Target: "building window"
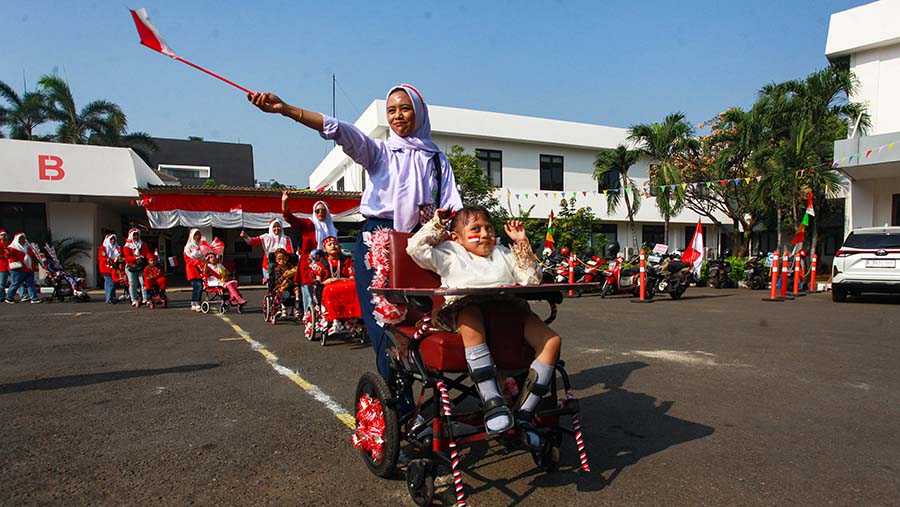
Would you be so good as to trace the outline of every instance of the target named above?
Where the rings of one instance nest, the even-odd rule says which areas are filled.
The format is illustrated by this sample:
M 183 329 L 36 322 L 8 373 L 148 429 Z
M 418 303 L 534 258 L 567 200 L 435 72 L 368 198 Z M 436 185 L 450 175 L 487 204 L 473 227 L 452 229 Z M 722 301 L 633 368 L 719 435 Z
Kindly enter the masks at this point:
M 620 183 L 619 176 L 618 172 L 610 171 L 603 174 L 598 180 L 598 191 L 617 189 L 620 188 Z
M 540 189 L 544 190 L 563 191 L 563 157 L 551 155 L 540 155 Z
M 649 246 L 657 244 L 667 244 L 665 240 L 665 231 L 663 225 L 644 225 L 642 228 L 642 241 Z
M 476 149 L 476 157 L 493 187 L 502 187 L 502 151 L 496 150 Z
M 182 178 L 206 179 L 210 178 L 210 166 L 171 165 L 165 164 L 159 164 L 158 167 L 159 172 L 181 179 Z
M 337 191 L 341 191 L 341 192 L 345 190 L 345 186 L 344 177 L 341 177 L 336 183 L 335 188 Z

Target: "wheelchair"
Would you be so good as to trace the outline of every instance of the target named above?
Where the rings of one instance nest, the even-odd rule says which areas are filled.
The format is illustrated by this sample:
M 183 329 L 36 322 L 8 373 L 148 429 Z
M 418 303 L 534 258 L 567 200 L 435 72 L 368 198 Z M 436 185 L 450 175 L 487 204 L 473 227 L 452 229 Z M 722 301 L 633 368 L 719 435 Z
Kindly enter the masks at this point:
M 389 288 L 370 290 L 393 303 L 407 307 L 407 314 L 404 323 L 384 326 L 388 341 L 389 381 L 376 372 L 366 372 L 357 383 L 355 403 L 356 428 L 352 441 L 370 471 L 376 476 L 385 478 L 394 474 L 398 466 L 401 444 L 405 444 L 407 490 L 416 505 L 430 505 L 434 495 L 434 480 L 439 470 L 452 473 L 457 500 L 461 506 L 465 501 L 458 446 L 485 440 L 487 436 L 484 425 L 481 399 L 470 378 L 463 342 L 458 334 L 431 330 L 431 311 L 442 295 L 508 295 L 549 302 L 550 308 L 549 324 L 556 317 L 556 306 L 563 301 L 562 291 L 595 288 L 597 283 L 555 284 L 477 289 L 441 289 L 438 276 L 417 266 L 405 251 L 410 234 L 391 231 L 390 236 L 390 259 Z M 497 438 L 504 446 L 529 451 L 538 469 L 549 473 L 559 469 L 562 437 L 573 437 L 578 451 L 581 471 L 590 472 L 580 424 L 580 410 L 562 360 L 558 360 L 549 388 L 535 411 L 531 430 L 541 435 L 540 449 L 527 448 L 520 440 L 522 429 L 518 426 Z M 523 339 L 524 317 L 508 304 L 498 304 L 484 311 L 485 327 L 499 382 L 505 396 L 513 402 L 525 385 L 534 352 Z M 414 407 L 402 414 L 399 409 L 417 384 L 419 388 Z
M 267 279 L 267 288 L 263 303 L 263 316 L 265 321 L 274 325 L 281 321 L 289 320 L 297 323 L 298 319 L 293 314 L 293 309 L 285 315 L 283 315 L 285 309 L 281 302 L 280 293 L 275 286 L 274 274 L 275 256 L 272 252 L 267 254 L 268 259 L 269 273 Z M 293 266 L 291 269 L 294 274 L 298 268 L 299 257 L 294 252 L 289 255 L 289 263 Z
M 239 303 L 233 299 L 224 286 L 209 286 L 208 282 L 205 278 L 203 281 L 203 291 L 201 294 L 201 300 L 200 307 L 202 313 L 207 314 L 213 309 L 220 314 L 224 314 L 228 312 L 231 307 L 235 308 L 238 313 L 243 313 L 244 305 Z
M 337 282 L 342 285 L 339 290 L 345 291 L 350 290 L 356 304 L 354 308 L 342 308 L 345 314 L 336 316 L 327 314 L 325 310 L 327 301 L 323 301 L 323 295 L 328 297 L 331 291 L 325 291 L 326 286 L 318 282 L 313 285 L 313 297 L 309 306 L 303 313 L 304 335 L 310 342 L 319 339 L 321 345 L 325 346 L 328 339 L 332 337 L 341 336 L 357 341 L 361 344 L 366 342 L 368 337 L 358 304 L 354 280 L 347 282 Z

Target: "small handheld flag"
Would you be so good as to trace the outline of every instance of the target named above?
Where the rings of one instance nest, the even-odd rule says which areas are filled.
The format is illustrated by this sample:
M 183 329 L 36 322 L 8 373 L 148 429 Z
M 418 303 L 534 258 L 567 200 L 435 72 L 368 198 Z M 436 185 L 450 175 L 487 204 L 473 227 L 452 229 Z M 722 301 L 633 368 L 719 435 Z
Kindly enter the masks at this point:
M 237 88 L 248 94 L 252 94 L 252 91 L 208 70 L 178 56 L 174 52 L 171 47 L 167 45 L 160 35 L 159 31 L 151 21 L 145 9 L 141 8 L 137 10 L 130 10 L 140 38 L 140 43 L 153 50 L 163 54 L 197 69 Z

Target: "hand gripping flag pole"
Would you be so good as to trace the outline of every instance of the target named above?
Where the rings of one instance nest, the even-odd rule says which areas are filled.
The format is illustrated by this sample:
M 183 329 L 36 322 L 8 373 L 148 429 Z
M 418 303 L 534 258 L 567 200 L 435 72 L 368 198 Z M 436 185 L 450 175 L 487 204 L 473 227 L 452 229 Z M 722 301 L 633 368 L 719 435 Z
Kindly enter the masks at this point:
M 140 43 L 153 50 L 163 54 L 203 72 L 235 87 L 248 94 L 252 94 L 252 91 L 235 83 L 232 81 L 195 64 L 176 55 L 172 49 L 165 42 L 162 38 L 157 28 L 153 25 L 144 7 L 137 10 L 130 10 L 140 38 Z

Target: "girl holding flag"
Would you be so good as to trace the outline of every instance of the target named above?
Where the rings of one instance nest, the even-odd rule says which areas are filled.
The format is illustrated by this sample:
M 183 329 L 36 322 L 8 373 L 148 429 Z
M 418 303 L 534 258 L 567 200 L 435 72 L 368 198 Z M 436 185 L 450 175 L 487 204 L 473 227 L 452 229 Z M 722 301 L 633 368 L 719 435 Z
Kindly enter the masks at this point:
M 462 204 L 449 161 L 431 139 L 431 129 L 428 109 L 420 92 L 411 85 L 399 84 L 387 91 L 386 111 L 390 129 L 389 137 L 386 141 L 369 137 L 353 125 L 317 112 L 306 110 L 287 103 L 272 93 L 250 93 L 247 98 L 261 110 L 268 113 L 278 113 L 319 132 L 324 139 L 334 140 L 350 158 L 365 168 L 369 179 L 361 200 L 360 211 L 366 219 L 357 240 L 354 264 L 358 295 L 364 321 L 375 351 L 378 370 L 383 376 L 388 377 L 388 363 L 386 353 L 386 338 L 374 315 L 375 308 L 368 290 L 374 276 L 374 270 L 365 263 L 369 248 L 365 241 L 376 229 L 383 228 L 411 232 L 422 223 L 430 220 L 436 208 L 460 209 Z
M 246 243 L 253 246 L 258 245 L 263 247 L 263 251 L 262 270 L 264 281 L 271 278 L 271 271 L 268 258 L 269 254 L 273 254 L 279 249 L 283 249 L 289 254 L 294 252 L 291 240 L 284 232 L 282 222 L 277 218 L 272 218 L 269 223 L 268 233 L 265 233 L 256 237 L 250 237 L 243 229 L 240 234 Z

